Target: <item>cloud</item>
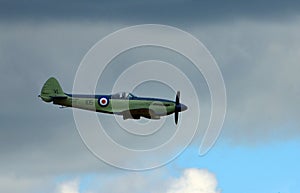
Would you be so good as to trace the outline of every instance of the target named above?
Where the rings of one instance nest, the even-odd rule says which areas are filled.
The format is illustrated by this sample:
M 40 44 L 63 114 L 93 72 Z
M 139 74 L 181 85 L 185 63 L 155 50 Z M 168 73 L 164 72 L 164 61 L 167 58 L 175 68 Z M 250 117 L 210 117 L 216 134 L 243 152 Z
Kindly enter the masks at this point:
M 28 23 L 8 24 L 0 22 L 2 32 L 0 38 L 0 72 L 2 93 L 0 99 L 4 102 L 0 110 L 0 151 L 2 156 L 0 172 L 7 173 L 10 167 L 16 172 L 28 175 L 46 173 L 57 174 L 72 171 L 88 171 L 108 168 L 103 164 L 99 168 L 99 162 L 84 146 L 75 128 L 72 112 L 68 109 L 61 110 L 49 104 L 44 104 L 37 96 L 44 81 L 50 76 L 55 75 L 61 82 L 64 89 L 70 93 L 78 64 L 84 55 L 92 45 L 107 34 L 123 26 L 118 24 L 96 23 L 72 23 L 64 22 L 37 24 Z M 298 97 L 300 93 L 298 87 L 299 81 L 299 40 L 298 36 L 300 29 L 298 25 L 299 18 L 285 23 L 275 22 L 266 22 L 242 20 L 231 24 L 194 26 L 187 30 L 204 42 L 216 58 L 224 76 L 228 98 L 228 110 L 223 135 L 228 140 L 242 145 L 247 144 L 266 143 L 270 140 L 287 140 L 299 137 L 299 108 Z M 123 139 L 124 143 L 129 142 L 124 138 L 118 138 Z M 149 144 L 156 144 L 151 140 Z M 201 93 L 201 98 L 206 93 Z M 22 163 L 17 162 L 22 159 Z M 31 164 L 37 162 L 41 164 Z
M 54 185 L 53 183 L 53 179 L 44 176 L 40 176 L 36 177 L 25 175 L 20 175 L 15 172 L 16 173 L 10 172 L 12 173 L 1 173 L 0 178 L 0 188 L 1 192 L 10 193 L 24 193 L 41 192 L 50 193 L 49 189 L 50 190 L 53 190 Z
M 222 192 L 218 188 L 218 183 L 216 178 L 214 174 L 205 169 L 190 168 L 183 170 L 181 174 L 178 178 L 174 178 L 170 172 L 164 168 L 160 168 L 160 169 L 148 171 L 140 172 L 136 172 L 120 171 L 117 173 L 111 175 L 97 174 L 87 177 L 90 180 L 85 180 L 85 176 L 82 176 L 80 181 L 76 179 L 69 181 L 64 182 L 58 186 L 58 193 L 77 193 L 80 186 L 79 184 L 83 184 L 84 188 L 80 188 L 82 193 L 97 193 L 101 192 L 120 193 L 143 193 L 147 192 L 152 193 L 218 193 Z
M 119 170 L 118 172 L 110 175 L 104 174 L 99 173 L 95 175 L 88 182 L 89 186 L 84 189 L 83 192 L 90 193 L 108 192 L 113 193 L 142 193 L 146 192 L 157 193 L 163 193 L 165 190 L 170 177 L 170 173 L 164 167 L 159 169 L 146 171 L 142 172 L 124 171 Z M 84 181 L 84 177 L 80 180 Z
M 72 2 L 74 13 L 65 11 L 69 4 L 62 7 L 52 6 L 58 9 L 59 14 L 55 14 L 51 10 L 45 11 L 38 10 L 41 3 L 34 8 L 35 1 L 29 2 L 23 10 L 23 5 L 10 1 L 1 1 L 0 12 L 1 21 L 0 50 L 0 80 L 2 94 L 0 98 L 3 103 L 0 110 L 0 172 L 4 174 L 11 172 L 23 178 L 12 178 L 8 184 L 4 176 L 0 180 L 4 185 L 0 188 L 2 192 L 18 192 L 16 191 L 5 191 L 11 188 L 21 189 L 25 186 L 29 188 L 39 183 L 38 181 L 26 181 L 40 176 L 44 179 L 71 172 L 86 172 L 104 170 L 109 168 L 94 157 L 84 146 L 75 128 L 74 122 L 71 111 L 59 109 L 53 106 L 44 103 L 37 98 L 42 85 L 47 78 L 54 75 L 60 79 L 64 88 L 70 93 L 77 66 L 84 55 L 92 45 L 107 34 L 125 26 L 126 22 L 113 22 L 112 19 L 131 21 L 132 17 L 141 18 L 141 22 L 152 21 L 146 19 L 154 17 L 154 22 L 167 21 L 166 24 L 174 24 L 191 33 L 202 40 L 216 58 L 224 76 L 228 97 L 228 111 L 222 137 L 239 145 L 262 143 L 267 143 L 271 140 L 288 140 L 292 138 L 299 138 L 299 101 L 299 55 L 299 18 L 295 17 L 287 22 L 262 20 L 261 14 L 250 13 L 255 20 L 243 20 L 245 8 L 237 10 L 239 4 L 233 7 L 236 20 L 228 19 L 230 4 L 225 3 L 227 7 L 215 17 L 209 18 L 213 14 L 194 9 L 205 9 L 213 4 L 191 8 L 190 13 L 178 11 L 180 1 L 172 5 L 164 4 L 160 9 L 174 8 L 164 13 L 170 15 L 155 15 L 150 11 L 144 14 L 135 11 L 143 12 L 148 5 L 142 4 L 127 9 L 111 4 L 107 7 L 103 6 L 103 12 L 75 11 L 82 6 Z M 277 1 L 272 5 L 278 5 L 267 14 L 275 12 L 281 15 L 286 13 L 280 9 L 286 10 L 293 9 L 288 15 L 298 14 L 298 1 L 287 2 Z M 42 18 L 40 23 L 24 23 L 23 19 L 29 19 Z M 210 23 L 210 19 L 227 18 L 226 22 Z M 201 23 L 189 24 L 187 18 L 197 21 L 206 21 L 208 25 Z M 97 22 L 85 22 L 76 18 L 89 18 Z M 48 22 L 42 19 L 54 17 L 55 21 Z M 23 184 L 14 185 L 20 179 L 24 180 Z M 269 3 L 264 3 L 262 10 L 267 9 Z M 256 8 L 261 9 L 256 3 L 251 2 Z M 152 10 L 161 5 L 151 5 Z M 93 15 L 75 15 L 79 13 L 85 13 Z M 94 18 L 102 18 L 104 22 L 100 22 Z M 70 22 L 65 20 L 70 19 L 75 19 Z M 11 5 L 15 9 L 9 9 Z M 259 21 L 254 17 L 260 17 Z M 17 22 L 11 22 L 10 18 Z M 191 26 L 186 27 L 186 23 Z
M 296 139 L 300 137 L 299 128 L 299 122 L 296 116 L 300 113 L 298 99 L 300 91 L 298 85 L 300 81 L 298 74 L 300 69 L 299 64 L 300 59 L 299 55 L 300 51 L 299 45 L 300 41 L 297 37 L 300 29 L 295 23 L 299 18 L 285 23 L 247 20 L 242 20 L 229 24 L 208 26 L 204 29 L 194 28 L 194 34 L 201 38 L 217 60 L 223 74 L 227 90 L 228 106 L 226 118 L 223 133 L 224 138 L 236 144 L 251 145 L 255 145 L 277 140 L 281 140 Z
M 68 182 L 63 182 L 63 183 L 59 185 L 57 192 L 58 193 L 79 193 L 79 180 L 75 179 L 76 180 L 66 181 Z
M 221 191 L 217 189 L 217 180 L 214 174 L 206 170 L 201 169 L 189 168 L 191 169 L 186 169 L 181 177 L 172 181 L 166 193 L 220 193 Z
M 37 0 L 23 1 L 16 1 L 2 0 L 0 3 L 0 20 L 28 20 L 39 21 L 58 20 L 71 21 L 69 20 L 93 21 L 106 20 L 118 22 L 141 22 L 156 23 L 169 22 L 176 23 L 180 22 L 187 23 L 204 23 L 244 18 L 268 19 L 281 18 L 288 18 L 299 11 L 300 2 L 294 0 L 284 1 L 277 0 L 261 1 L 226 1 L 219 0 L 211 1 L 197 1 L 187 0 L 165 1 L 126 1 L 106 1 L 108 0 L 86 2 L 82 1 L 70 2 L 72 1 L 53 1 L 41 2 Z

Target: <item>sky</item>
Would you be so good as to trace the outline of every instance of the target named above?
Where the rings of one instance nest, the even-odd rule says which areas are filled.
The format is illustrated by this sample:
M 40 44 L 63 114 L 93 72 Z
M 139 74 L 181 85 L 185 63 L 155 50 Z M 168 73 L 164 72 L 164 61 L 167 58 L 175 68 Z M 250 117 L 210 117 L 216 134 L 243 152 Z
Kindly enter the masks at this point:
M 227 193 L 253 192 L 274 193 L 299 193 L 300 187 L 299 163 L 300 158 L 299 85 L 300 37 L 300 2 L 291 0 L 287 1 L 194 1 L 190 0 L 142 1 L 26 1 L 2 0 L 0 5 L 0 83 L 2 104 L 0 110 L 0 191 L 8 193 L 94 193 L 98 192 L 165 193 L 187 192 L 214 193 L 218 192 Z M 143 171 L 134 171 L 119 169 L 109 165 L 98 159 L 88 150 L 77 131 L 72 111 L 45 103 L 37 97 L 44 82 L 51 76 L 57 77 L 66 92 L 71 92 L 77 69 L 84 56 L 95 43 L 116 30 L 139 24 L 160 24 L 174 26 L 191 34 L 202 42 L 214 57 L 222 73 L 226 88 L 227 102 L 227 111 L 221 134 L 212 149 L 205 155 L 199 156 L 198 151 L 210 111 L 209 90 L 202 76 L 194 72 L 188 61 L 174 53 L 156 48 L 133 49 L 115 59 L 105 71 L 97 87 L 98 93 L 109 93 L 111 84 L 125 68 L 138 61 L 157 59 L 172 63 L 186 73 L 195 87 L 200 98 L 201 114 L 199 129 L 192 142 L 176 159 L 159 168 Z M 128 146 L 151 147 L 164 141 L 165 137 L 131 140 L 115 127 L 110 127 L 109 134 Z M 136 89 L 135 93 L 139 95 L 150 95 L 172 99 L 175 93 L 169 88 L 152 82 Z M 173 116 L 166 118 L 165 135 L 174 130 Z M 113 124 L 111 115 L 98 115 L 100 121 L 107 125 Z M 183 103 L 188 102 L 190 93 L 181 93 Z M 135 162 L 135 158 L 124 156 L 124 161 Z M 182 113 L 182 119 L 190 120 Z M 173 150 L 180 146 L 180 141 Z

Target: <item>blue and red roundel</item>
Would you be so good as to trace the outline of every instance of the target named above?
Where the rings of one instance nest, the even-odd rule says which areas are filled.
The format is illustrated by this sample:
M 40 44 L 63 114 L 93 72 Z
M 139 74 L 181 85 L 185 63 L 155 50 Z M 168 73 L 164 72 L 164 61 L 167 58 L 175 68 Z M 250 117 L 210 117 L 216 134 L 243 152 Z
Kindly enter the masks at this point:
M 102 107 L 106 107 L 109 103 L 109 99 L 106 97 L 100 97 L 98 100 L 98 104 Z

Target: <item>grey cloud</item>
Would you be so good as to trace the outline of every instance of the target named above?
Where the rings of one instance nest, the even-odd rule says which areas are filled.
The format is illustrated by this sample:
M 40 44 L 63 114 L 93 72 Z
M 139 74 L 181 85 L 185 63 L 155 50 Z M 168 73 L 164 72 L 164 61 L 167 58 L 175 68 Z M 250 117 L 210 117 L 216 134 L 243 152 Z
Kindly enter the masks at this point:
M 35 177 L 27 176 L 26 177 L 11 173 L 12 174 L 4 175 L 2 174 L 0 177 L 0 181 L 1 191 L 9 193 L 24 192 L 24 193 L 41 192 L 48 192 L 50 193 L 52 191 L 45 191 L 45 189 L 50 190 L 54 189 L 51 187 L 54 186 L 53 180 L 52 178 L 42 177 L 44 178 L 39 177 Z
M 0 38 L 1 62 L 0 68 L 2 93 L 0 99 L 4 102 L 0 110 L 0 151 L 1 155 L 0 166 L 1 175 L 8 177 L 13 183 L 23 178 L 30 179 L 37 183 L 36 178 L 52 178 L 66 173 L 95 172 L 99 171 L 112 173 L 114 169 L 101 162 L 90 153 L 82 142 L 76 129 L 71 109 L 60 109 L 56 106 L 42 102 L 37 96 L 45 80 L 50 76 L 54 76 L 58 78 L 66 92 L 71 92 L 76 70 L 82 58 L 92 45 L 107 34 L 118 29 L 121 25 L 112 26 L 105 23 L 96 25 L 88 23 L 49 23 L 45 24 L 25 23 L 20 22 L 16 24 L 0 23 L 2 31 Z M 6 192 L 18 192 L 12 183 L 7 186 Z M 107 93 L 107 89 L 102 90 L 102 84 L 99 89 Z M 16 175 L 17 179 L 9 176 L 12 174 Z M 126 138 L 120 139 L 126 143 Z M 152 52 L 151 56 L 158 52 Z M 174 98 L 173 94 L 168 96 Z M 142 56 L 142 52 L 137 52 Z M 117 134 L 117 137 L 123 136 Z
M 6 32 L 1 34 L 1 87 L 4 92 L 0 97 L 2 101 L 6 101 L 2 106 L 1 110 L 0 151 L 4 156 L 3 165 L 11 165 L 3 172 L 9 172 L 9 169 L 14 168 L 18 171 L 26 172 L 26 165 L 11 161 L 23 156 L 25 164 L 33 162 L 39 156 L 43 163 L 47 163 L 48 157 L 50 162 L 55 164 L 45 168 L 44 172 L 64 170 L 72 171 L 78 166 L 88 169 L 90 167 L 80 162 L 73 162 L 77 155 L 90 156 L 86 162 L 91 164 L 91 168 L 97 165 L 94 157 L 86 150 L 77 133 L 71 113 L 69 109 L 61 110 L 54 106 L 42 102 L 37 96 L 43 83 L 51 75 L 58 77 L 66 91 L 71 92 L 73 80 L 78 65 L 81 59 L 91 46 L 110 31 L 114 31 L 116 27 L 105 24 L 101 25 L 83 24 L 57 24 L 53 23 L 46 25 L 29 24 L 25 25 L 4 25 Z M 223 133 L 227 139 L 240 143 L 265 141 L 265 136 L 270 136 L 271 141 L 274 131 L 281 138 L 288 138 L 300 136 L 297 128 L 298 123 L 296 115 L 299 114 L 296 95 L 300 93 L 297 86 L 299 82 L 298 75 L 297 55 L 298 51 L 296 38 L 299 30 L 293 22 L 284 24 L 268 24 L 257 22 L 249 23 L 242 21 L 231 25 L 206 26 L 205 28 L 192 28 L 190 32 L 195 35 L 206 44 L 216 58 L 223 72 L 228 96 L 228 112 Z M 42 165 L 36 165 L 30 169 L 34 174 L 44 169 Z M 207 99 L 207 89 L 199 95 Z M 284 124 L 293 124 L 289 128 L 283 127 Z M 33 157 L 26 157 L 29 150 Z M 72 151 L 80 148 L 80 153 Z M 56 148 L 56 144 L 60 144 L 61 148 Z M 282 63 L 289 67 L 282 68 Z M 122 140 L 126 142 L 126 138 L 118 138 Z M 49 156 L 44 150 L 51 152 Z M 73 152 L 70 156 L 65 152 Z
M 64 173 L 73 173 L 111 169 L 96 159 L 83 145 L 75 128 L 74 121 L 70 109 L 61 110 L 51 105 L 45 104 L 37 98 L 43 83 L 50 76 L 56 76 L 61 82 L 66 91 L 71 92 L 76 69 L 82 58 L 92 45 L 107 34 L 126 25 L 122 22 L 121 16 L 131 21 L 140 16 L 143 21 L 152 20 L 150 13 L 134 13 L 137 8 L 118 8 L 115 15 L 110 6 L 116 8 L 111 4 L 102 7 L 103 13 L 89 13 L 84 6 L 80 11 L 80 4 L 72 3 L 73 11 L 67 12 L 67 3 L 63 3 L 56 13 L 51 11 L 55 5 L 47 2 L 36 7 L 31 6 L 34 1 L 30 1 L 23 9 L 21 4 L 15 5 L 7 1 L 1 1 L 0 16 L 2 20 L 0 24 L 1 31 L 0 40 L 0 75 L 1 93 L 0 98 L 3 103 L 0 110 L 0 151 L 1 155 L 0 166 L 1 176 L 14 174 L 26 178 L 40 176 L 44 178 L 52 177 Z M 171 10 L 163 15 L 155 15 L 156 21 L 167 20 L 177 24 L 203 41 L 215 57 L 223 72 L 228 96 L 228 112 L 222 136 L 226 139 L 238 144 L 247 144 L 264 143 L 274 139 L 285 140 L 299 138 L 299 96 L 299 46 L 298 35 L 300 30 L 298 26 L 299 21 L 296 17 L 289 21 L 270 22 L 239 18 L 248 15 L 257 18 L 264 16 L 282 16 L 287 12 L 292 15 L 297 12 L 298 4 L 295 0 L 285 4 L 278 1 L 272 1 L 272 11 L 264 13 L 259 11 L 267 8 L 269 4 L 264 2 L 263 5 L 253 3 L 252 10 L 257 6 L 258 14 L 247 12 L 241 3 L 237 3 L 233 8 L 233 13 L 223 14 L 222 9 L 230 9 L 230 4 L 216 10 L 219 15 L 209 18 L 211 13 L 204 12 L 194 13 L 196 8 L 185 8 L 192 13 L 182 12 L 175 17 L 177 10 L 181 12 L 178 0 Z M 186 21 L 190 18 L 194 21 L 209 21 L 214 18 L 227 18 L 235 14 L 239 19 L 235 22 L 203 25 L 192 25 L 187 27 L 180 21 Z M 120 22 L 112 23 L 85 22 L 77 19 L 85 19 L 90 20 L 101 18 L 114 18 Z M 36 16 L 41 18 L 36 20 L 52 19 L 59 20 L 44 23 L 24 22 L 24 20 L 35 20 Z M 163 13 L 170 2 L 160 8 Z M 75 10 L 86 13 L 76 16 Z M 46 10 L 37 10 L 44 5 Z M 75 19 L 71 22 L 60 21 Z M 137 3 L 137 7 L 146 5 Z M 14 18 L 17 22 L 9 23 Z M 11 182 L 17 182 L 14 177 Z M 8 12 L 13 8 L 15 12 Z M 172 20 L 173 16 L 179 20 Z M 7 187 L 4 192 L 9 192 Z
M 0 115 L 0 152 L 1 156 L 0 163 L 0 169 L 1 177 L 9 179 L 14 183 L 8 184 L 0 187 L 7 187 L 4 192 L 20 192 L 14 187 L 17 182 L 25 178 L 37 182 L 34 178 L 51 178 L 64 172 L 94 171 L 98 169 L 104 171 L 109 168 L 93 156 L 86 148 L 82 142 L 75 127 L 72 112 L 68 109 L 60 109 L 49 104 L 45 104 L 37 97 L 44 82 L 50 76 L 55 76 L 59 78 L 68 92 L 71 92 L 73 80 L 77 67 L 81 59 L 95 41 L 97 41 L 101 35 L 106 33 L 104 29 L 100 34 L 98 28 L 83 34 L 78 25 L 75 28 L 70 25 L 66 28 L 62 25 L 58 24 L 38 25 L 27 25 L 23 24 L 13 25 L 1 23 L 0 52 L 1 93 L 0 98 L 3 102 L 1 106 Z M 92 34 L 95 39 L 85 40 Z M 28 182 L 29 186 L 32 182 Z
M 192 23 L 218 21 L 237 19 L 241 18 L 274 19 L 285 18 L 295 14 L 299 14 L 300 2 L 295 0 L 283 1 L 278 0 L 272 1 L 235 1 L 237 0 L 225 1 L 220 0 L 208 1 L 180 0 L 172 1 L 86 1 L 40 1 L 36 0 L 24 1 L 14 1 L 4 0 L 0 2 L 0 18 L 3 20 L 31 20 L 35 21 L 62 20 L 68 21 L 73 20 L 101 21 L 128 22 L 138 22 L 163 23 L 167 22 L 175 24 L 179 22 L 188 23 Z
M 234 143 L 243 144 L 259 144 L 274 140 L 299 139 L 299 123 L 297 119 L 300 107 L 298 101 L 299 92 L 300 92 L 298 85 L 300 81 L 298 74 L 299 70 L 299 39 L 297 38 L 300 28 L 295 25 L 294 21 L 284 23 L 278 22 L 255 22 L 247 20 L 243 20 L 229 25 L 222 25 L 196 30 L 217 59 L 223 73 L 226 85 L 228 98 L 228 111 L 223 133 L 230 140 Z

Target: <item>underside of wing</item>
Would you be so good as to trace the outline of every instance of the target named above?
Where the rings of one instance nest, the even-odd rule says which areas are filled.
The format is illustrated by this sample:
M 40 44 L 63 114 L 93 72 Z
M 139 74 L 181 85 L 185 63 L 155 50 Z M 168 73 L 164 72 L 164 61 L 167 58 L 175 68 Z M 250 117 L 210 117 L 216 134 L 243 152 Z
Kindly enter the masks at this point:
M 125 120 L 126 119 L 141 119 L 139 118 L 144 117 L 150 119 L 160 119 L 160 116 L 156 115 L 154 111 L 153 110 L 145 109 L 133 109 L 124 111 L 123 112 L 119 114 L 123 115 L 123 119 Z

